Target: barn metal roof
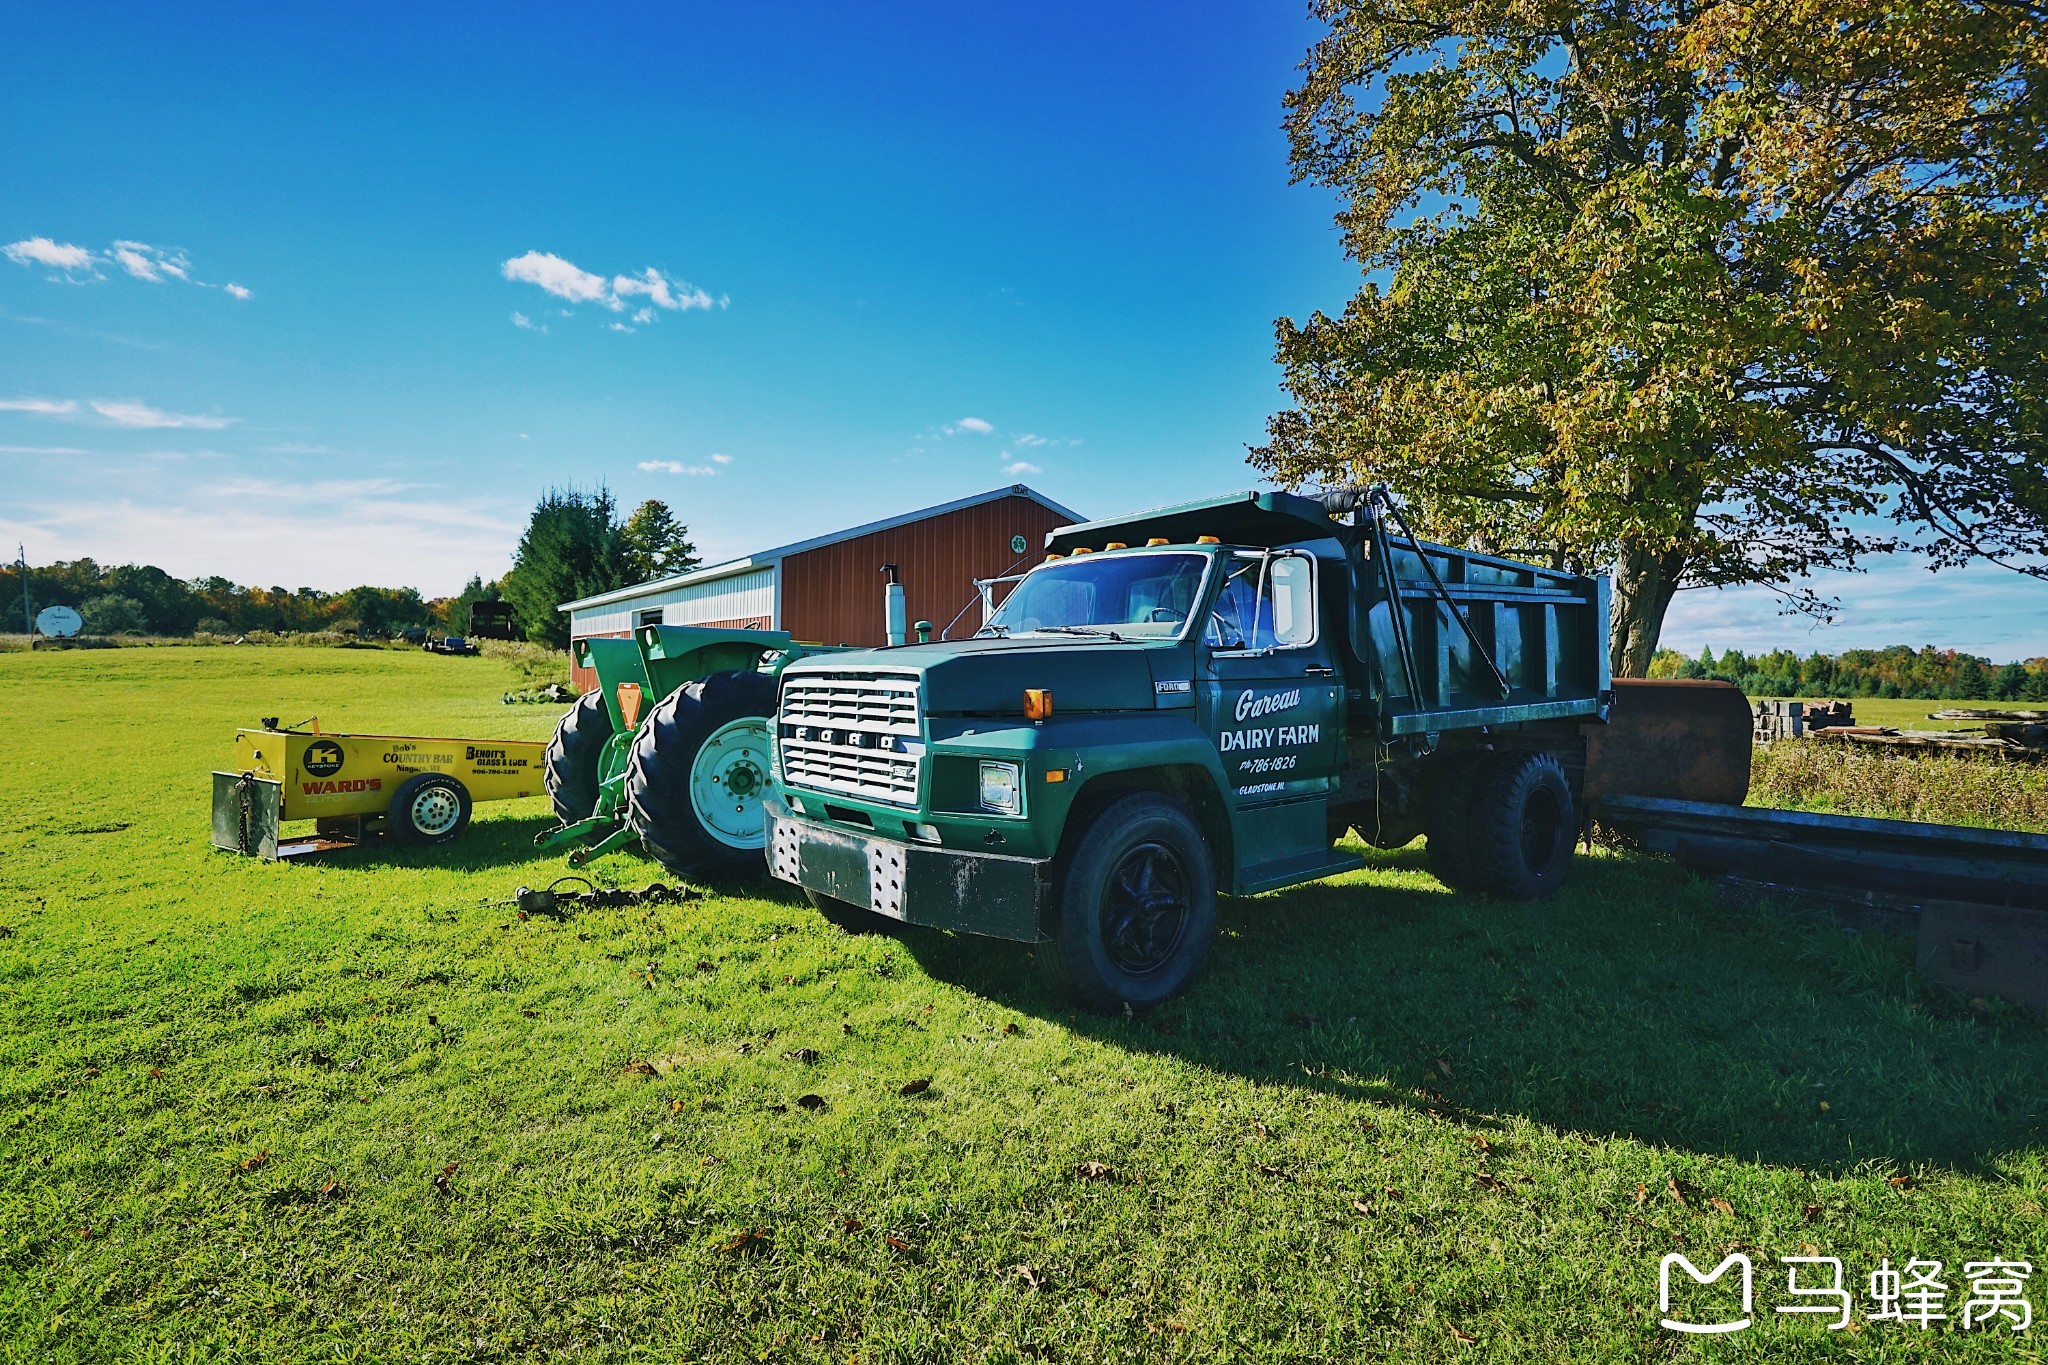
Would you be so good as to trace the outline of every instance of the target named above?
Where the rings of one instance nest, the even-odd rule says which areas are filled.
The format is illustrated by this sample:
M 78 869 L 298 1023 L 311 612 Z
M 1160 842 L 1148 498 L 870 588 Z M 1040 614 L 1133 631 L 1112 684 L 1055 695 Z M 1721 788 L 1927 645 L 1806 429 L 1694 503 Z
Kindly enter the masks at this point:
M 817 537 L 776 547 L 724 562 L 559 605 L 557 611 L 571 611 L 628 601 L 655 592 L 711 581 L 771 565 L 789 556 L 1015 496 L 1023 496 L 1065 517 L 1078 521 L 1081 515 L 1025 485 L 1014 484 L 938 505 L 932 506 Z

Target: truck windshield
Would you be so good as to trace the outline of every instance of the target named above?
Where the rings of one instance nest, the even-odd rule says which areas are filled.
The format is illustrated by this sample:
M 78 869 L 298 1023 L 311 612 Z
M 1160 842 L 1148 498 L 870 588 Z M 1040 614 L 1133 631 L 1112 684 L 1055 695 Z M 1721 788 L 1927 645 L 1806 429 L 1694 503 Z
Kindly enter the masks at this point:
M 1057 562 L 1034 570 L 1025 576 L 982 630 L 988 634 L 1087 631 L 1133 638 L 1177 638 L 1199 598 L 1208 557 L 1183 553 L 1106 554 Z

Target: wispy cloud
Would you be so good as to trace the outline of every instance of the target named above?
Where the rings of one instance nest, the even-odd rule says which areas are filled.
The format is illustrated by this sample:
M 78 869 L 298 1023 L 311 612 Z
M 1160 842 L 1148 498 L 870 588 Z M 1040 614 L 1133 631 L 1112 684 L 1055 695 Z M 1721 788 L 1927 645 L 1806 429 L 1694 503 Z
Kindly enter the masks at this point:
M 523 255 L 506 260 L 501 266 L 501 276 L 510 281 L 530 284 L 571 303 L 594 303 L 615 313 L 631 312 L 632 323 L 644 326 L 657 320 L 660 311 L 706 310 L 728 306 L 728 296 L 713 297 L 705 290 L 650 266 L 635 274 L 615 274 L 608 279 L 554 254 L 530 250 Z M 607 324 L 610 330 L 630 332 L 636 329 L 615 321 Z
M 132 278 L 155 285 L 177 280 L 206 288 L 216 287 L 193 277 L 189 258 L 183 249 L 162 247 L 131 239 L 117 239 L 104 251 L 42 237 L 30 237 L 0 247 L 0 253 L 21 266 L 42 266 L 62 273 L 60 279 L 74 283 L 104 280 L 103 266 L 115 267 Z M 219 288 L 240 301 L 254 296 L 245 286 L 231 283 Z
M 1004 474 L 1014 477 L 1027 474 L 1034 475 L 1043 473 L 1042 468 L 1035 464 L 1021 460 L 1015 460 L 1003 465 Z
M 25 399 L 0 400 L 0 411 L 18 411 L 44 415 L 64 415 L 78 412 L 79 404 L 74 400 Z
M 179 428 L 204 429 L 222 429 L 239 419 L 207 415 L 168 412 L 134 400 L 93 400 L 90 405 L 93 411 L 117 426 L 140 429 Z
M 0 249 L 9 259 L 23 266 L 39 265 L 69 273 L 94 272 L 95 255 L 92 251 L 74 244 L 61 244 L 48 237 L 32 237 L 8 244 Z
M 994 431 L 993 425 L 984 419 L 971 416 L 960 419 L 956 422 L 943 426 L 941 430 L 946 437 L 961 434 L 989 435 Z
M 24 455 L 49 456 L 80 456 L 93 453 L 84 449 L 69 447 L 45 447 L 14 445 L 0 445 L 0 453 Z
M 1011 438 L 1014 444 L 1022 448 L 1030 448 L 1076 446 L 1082 443 L 1079 438 L 1048 438 L 1032 433 L 1020 433 Z
M 731 464 L 731 456 L 715 454 L 709 457 L 715 464 L 690 465 L 674 460 L 652 460 L 639 462 L 637 468 L 643 472 L 690 476 L 707 477 L 719 475 L 721 466 Z
M 510 320 L 515 327 L 525 330 L 546 333 L 547 329 L 546 324 L 537 324 L 524 313 L 516 310 L 511 315 Z

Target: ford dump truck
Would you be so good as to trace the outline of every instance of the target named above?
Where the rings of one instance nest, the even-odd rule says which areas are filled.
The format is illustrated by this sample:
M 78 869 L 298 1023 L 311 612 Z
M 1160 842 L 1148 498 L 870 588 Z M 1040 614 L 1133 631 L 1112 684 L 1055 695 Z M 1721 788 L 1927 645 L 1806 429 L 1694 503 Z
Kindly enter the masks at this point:
M 872 933 L 911 923 L 1041 943 L 1040 958 L 1080 1003 L 1096 1009 L 1151 1006 L 1186 987 L 1209 947 L 1218 893 L 1257 894 L 1362 866 L 1338 841 L 1348 829 L 1377 846 L 1398 847 L 1426 832 L 1429 866 L 1446 884 L 1522 900 L 1551 894 L 1564 880 L 1578 832 L 1587 722 L 1603 721 L 1610 705 L 1606 581 L 1418 541 L 1382 489 L 1344 489 L 1313 497 L 1261 490 L 1062 528 L 975 637 L 798 660 L 782 673 L 773 730 L 773 782 L 765 801 L 769 869 L 846 930 Z

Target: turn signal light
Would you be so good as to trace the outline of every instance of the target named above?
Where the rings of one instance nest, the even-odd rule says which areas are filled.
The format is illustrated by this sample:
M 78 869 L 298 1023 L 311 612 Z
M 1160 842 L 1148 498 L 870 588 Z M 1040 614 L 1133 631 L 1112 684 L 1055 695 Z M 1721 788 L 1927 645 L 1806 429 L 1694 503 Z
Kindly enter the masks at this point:
M 1089 547 L 1081 546 L 1077 546 L 1070 552 L 1077 556 L 1092 553 L 1092 551 Z
M 1024 712 L 1027 719 L 1037 721 L 1048 719 L 1054 712 L 1054 703 L 1053 692 L 1045 689 L 1026 689 L 1023 694 L 1024 702 Z
M 1048 784 L 1064 783 L 1067 778 L 1067 771 L 1063 769 L 1047 769 L 1043 778 Z
M 1166 545 L 1171 542 L 1166 537 L 1153 537 L 1147 540 L 1147 547 L 1152 547 Z
M 1122 542 L 1112 541 L 1106 543 L 1104 548 L 1109 551 L 1125 549 L 1128 548 L 1128 542 Z

